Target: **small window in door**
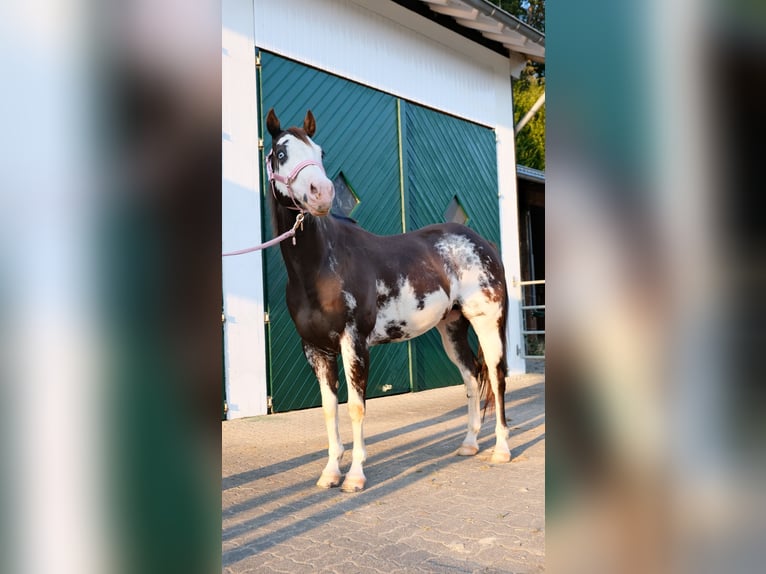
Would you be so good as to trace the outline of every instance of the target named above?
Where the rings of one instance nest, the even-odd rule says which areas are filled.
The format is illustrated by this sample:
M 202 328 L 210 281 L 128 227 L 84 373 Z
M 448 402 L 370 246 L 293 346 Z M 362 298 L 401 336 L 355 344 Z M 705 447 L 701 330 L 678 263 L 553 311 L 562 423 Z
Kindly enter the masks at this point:
M 335 193 L 333 204 L 334 211 L 346 216 L 350 217 L 352 213 L 360 202 L 357 196 L 349 185 L 344 173 L 340 171 L 333 181 Z
M 457 196 L 454 196 L 447 207 L 446 211 L 444 213 L 445 222 L 453 222 L 462 224 L 466 224 L 469 219 Z

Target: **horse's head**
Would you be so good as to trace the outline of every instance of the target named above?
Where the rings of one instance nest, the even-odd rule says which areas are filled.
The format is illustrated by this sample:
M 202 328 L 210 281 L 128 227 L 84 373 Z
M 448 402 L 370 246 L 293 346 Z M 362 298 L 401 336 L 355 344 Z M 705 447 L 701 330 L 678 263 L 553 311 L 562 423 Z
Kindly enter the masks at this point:
M 293 127 L 282 130 L 279 120 L 272 107 L 267 116 L 267 128 L 272 137 L 272 148 L 267 158 L 267 169 L 279 203 L 287 207 L 304 211 L 316 216 L 323 216 L 329 213 L 334 197 L 334 185 L 326 176 L 322 162 L 322 148 L 311 140 L 316 130 L 316 123 L 311 110 L 306 113 L 303 128 Z

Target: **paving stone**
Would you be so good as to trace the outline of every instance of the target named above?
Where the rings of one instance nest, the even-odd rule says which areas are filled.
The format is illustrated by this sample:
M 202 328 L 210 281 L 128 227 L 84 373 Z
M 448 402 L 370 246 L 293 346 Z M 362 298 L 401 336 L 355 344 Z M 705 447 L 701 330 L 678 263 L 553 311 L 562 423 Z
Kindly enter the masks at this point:
M 252 572 L 479 572 L 483 573 L 536 572 L 544 571 L 544 462 L 545 450 L 544 373 L 511 377 L 506 395 L 506 412 L 512 426 L 508 442 L 514 457 L 510 464 L 493 465 L 488 462 L 494 443 L 494 418 L 487 415 L 479 438 L 480 452 L 475 458 L 454 455 L 465 433 L 466 410 L 464 389 L 455 387 L 368 400 L 365 427 L 368 459 L 364 467 L 368 485 L 364 492 L 349 494 L 336 489 L 319 489 L 314 485 L 325 464 L 327 444 L 321 408 L 223 422 L 223 460 L 222 527 L 223 571 L 229 574 Z M 340 434 L 346 442 L 341 471 L 347 471 L 351 460 L 351 431 L 346 406 L 340 405 Z

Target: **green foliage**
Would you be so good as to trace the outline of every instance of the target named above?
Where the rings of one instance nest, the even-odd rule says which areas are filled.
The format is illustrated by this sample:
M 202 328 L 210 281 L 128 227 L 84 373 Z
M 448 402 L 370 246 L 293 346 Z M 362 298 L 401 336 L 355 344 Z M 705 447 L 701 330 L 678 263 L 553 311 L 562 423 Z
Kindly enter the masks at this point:
M 545 107 L 543 106 L 519 134 L 516 139 L 516 158 L 518 163 L 525 166 L 541 170 L 545 170 Z M 518 122 L 534 104 L 545 89 L 545 65 L 529 61 L 518 80 L 513 81 L 514 124 Z M 497 6 L 539 31 L 545 33 L 545 0 L 490 0 Z
M 530 0 L 528 3 L 526 24 L 527 23 L 541 32 L 545 33 L 545 0 Z
M 543 171 L 545 170 L 545 107 L 544 105 L 521 131 L 516 138 L 516 159 L 518 164 Z M 534 104 L 545 89 L 545 79 L 534 76 L 525 76 L 513 82 L 514 120 L 515 125 Z
M 522 0 L 489 0 L 494 4 L 500 7 L 500 8 L 513 15 L 519 17 L 526 13 L 522 6 Z
M 520 19 L 541 32 L 545 32 L 545 0 L 490 0 L 491 2 L 510 14 Z

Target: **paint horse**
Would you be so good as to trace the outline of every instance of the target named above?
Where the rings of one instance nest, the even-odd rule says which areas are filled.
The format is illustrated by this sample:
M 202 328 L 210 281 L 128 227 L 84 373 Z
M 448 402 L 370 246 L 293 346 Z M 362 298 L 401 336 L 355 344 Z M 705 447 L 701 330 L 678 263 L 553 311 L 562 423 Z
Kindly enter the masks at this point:
M 267 127 L 273 142 L 266 161 L 271 188 L 271 210 L 276 234 L 296 230 L 293 241 L 284 241 L 280 245 L 288 276 L 286 295 L 288 309 L 303 343 L 303 351 L 319 382 L 329 445 L 329 459 L 316 485 L 328 488 L 340 485 L 341 475 L 339 464 L 344 450 L 337 425 L 338 353 L 342 356 L 348 387 L 348 406 L 353 432 L 352 463 L 340 489 L 350 492 L 363 490 L 366 480 L 362 467 L 366 457 L 363 430 L 366 387 L 370 370 L 370 346 L 409 340 L 435 327 L 440 333 L 445 350 L 462 375 L 468 398 L 468 430 L 457 455 L 475 455 L 479 449 L 477 438 L 481 425 L 480 400 L 483 393 L 486 407 L 496 412 L 496 441 L 491 462 L 510 461 L 504 403 L 506 368 L 504 335 L 507 315 L 507 292 L 503 266 L 495 248 L 471 229 L 454 223 L 430 225 L 419 230 L 394 236 L 378 236 L 366 231 L 350 219 L 331 215 L 335 187 L 325 174 L 322 162 L 323 151 L 312 139 L 316 130 L 315 118 L 309 109 L 302 127 L 282 128 L 273 108 L 267 115 Z M 474 328 L 481 348 L 477 359 L 468 343 L 469 325 Z

